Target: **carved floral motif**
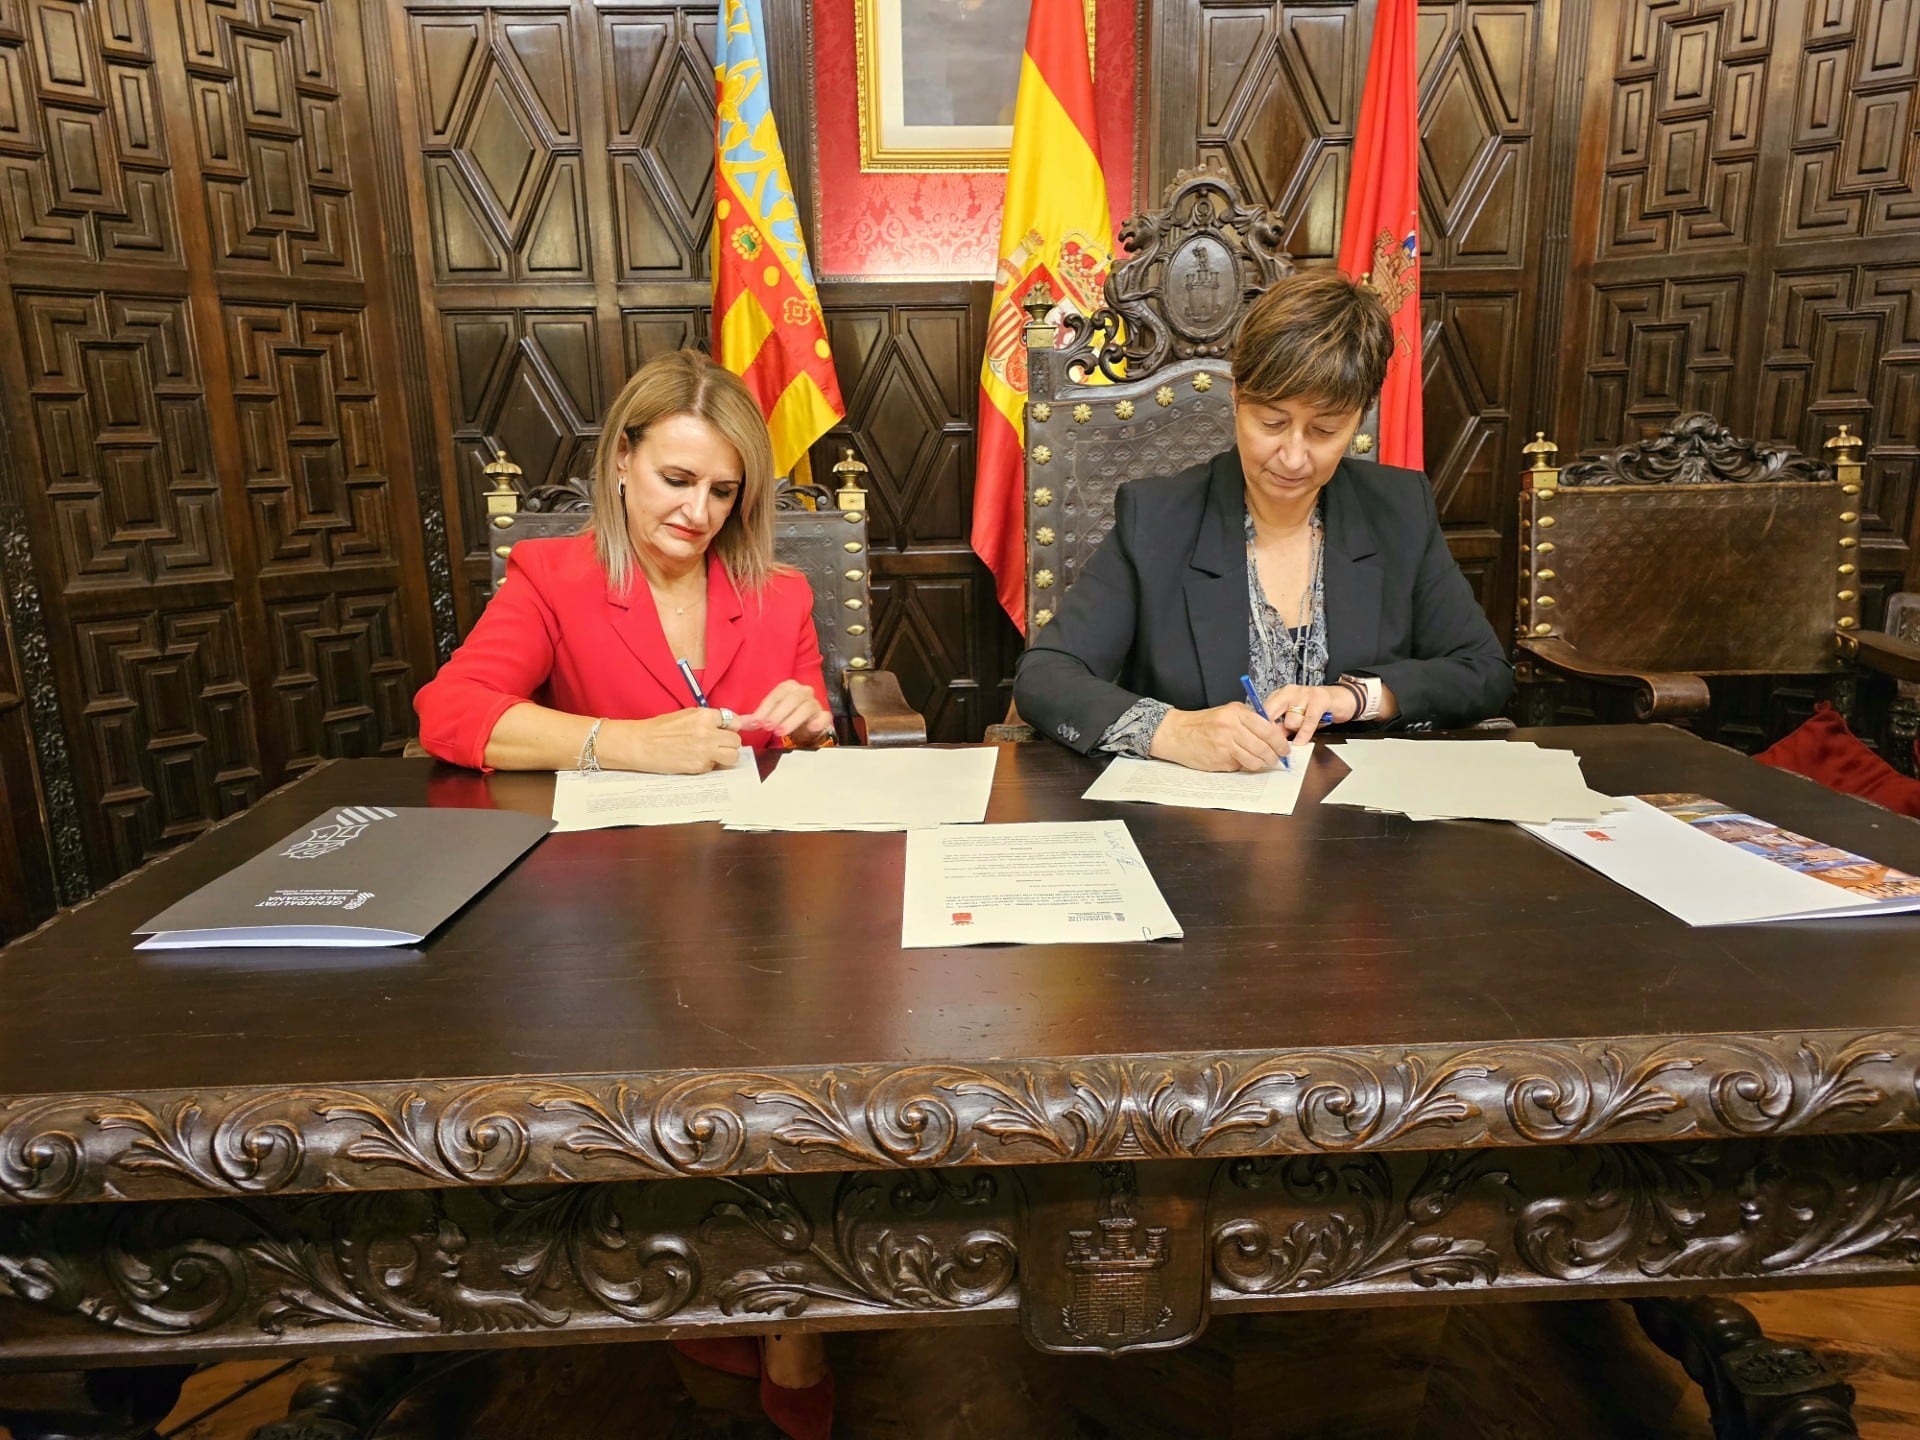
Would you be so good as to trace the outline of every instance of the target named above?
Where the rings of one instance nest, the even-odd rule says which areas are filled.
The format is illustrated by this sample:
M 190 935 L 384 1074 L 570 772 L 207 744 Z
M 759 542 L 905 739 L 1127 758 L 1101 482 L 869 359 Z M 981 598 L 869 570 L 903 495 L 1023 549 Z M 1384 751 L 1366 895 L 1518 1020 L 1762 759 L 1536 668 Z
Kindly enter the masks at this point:
M 1887 1033 L 1661 1038 L 1132 1058 L 656 1075 L 621 1080 L 542 1078 L 355 1087 L 301 1087 L 177 1095 L 26 1097 L 0 1103 L 0 1203 L 291 1193 L 366 1187 L 408 1188 L 963 1165 L 1332 1153 L 1702 1137 L 1753 1137 L 1920 1125 L 1920 1034 Z
M 1786 445 L 1740 438 L 1709 414 L 1697 412 L 1680 415 L 1654 437 L 1565 465 L 1559 475 L 1564 486 L 1681 484 L 1796 481 L 1831 482 L 1832 468 Z

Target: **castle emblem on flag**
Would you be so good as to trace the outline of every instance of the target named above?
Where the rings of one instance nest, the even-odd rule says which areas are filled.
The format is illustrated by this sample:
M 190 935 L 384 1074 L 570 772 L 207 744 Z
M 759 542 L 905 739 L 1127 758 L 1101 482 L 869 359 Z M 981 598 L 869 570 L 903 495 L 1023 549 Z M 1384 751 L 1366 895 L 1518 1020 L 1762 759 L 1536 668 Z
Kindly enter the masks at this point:
M 1397 240 L 1390 231 L 1381 230 L 1376 240 L 1367 284 L 1379 294 L 1388 313 L 1396 314 L 1417 291 L 1417 236 L 1411 232 L 1402 240 Z

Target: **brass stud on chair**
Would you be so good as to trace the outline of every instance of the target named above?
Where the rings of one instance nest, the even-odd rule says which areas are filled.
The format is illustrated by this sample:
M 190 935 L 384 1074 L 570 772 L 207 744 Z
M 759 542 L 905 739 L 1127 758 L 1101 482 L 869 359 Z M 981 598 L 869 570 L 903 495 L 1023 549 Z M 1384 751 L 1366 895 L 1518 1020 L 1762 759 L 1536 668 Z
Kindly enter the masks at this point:
M 1538 517 L 1538 524 L 1543 528 L 1550 528 L 1556 523 L 1554 517 L 1549 515 Z
M 1207 393 L 1212 387 L 1214 378 L 1210 373 L 1202 372 L 1193 377 L 1193 387 L 1196 392 Z
M 1134 403 L 1130 400 L 1122 400 L 1115 405 L 1116 417 L 1123 421 L 1131 420 L 1134 415 Z
M 1842 589 L 1837 594 L 1837 598 L 1841 603 L 1850 602 L 1855 599 L 1856 595 L 1855 591 L 1851 589 Z
M 857 582 L 864 578 L 865 571 L 857 569 L 849 569 L 844 572 L 844 578 L 848 581 L 853 582 Z
M 1850 616 L 1841 616 L 1836 623 L 1840 629 L 1852 629 L 1857 627 L 1858 623 L 1857 618 Z
M 1840 537 L 1839 544 L 1841 548 L 1852 548 L 1857 545 L 1857 541 L 1853 536 Z
M 1374 448 L 1375 441 L 1373 436 L 1363 433 L 1358 433 L 1352 439 L 1350 448 L 1354 454 L 1365 455 L 1371 453 Z
M 858 611 L 864 607 L 864 603 L 861 599 L 854 597 L 845 600 L 844 605 L 846 609 Z
M 1553 580 L 1556 576 L 1556 572 L 1553 569 L 1545 568 L 1537 572 L 1538 578 L 1543 581 Z
M 1537 636 L 1545 636 L 1551 634 L 1552 626 L 1548 623 L 1538 623 L 1533 628 L 1533 633 Z
M 1031 416 L 1037 422 L 1044 423 L 1050 420 L 1052 412 L 1052 406 L 1046 402 L 1036 402 L 1031 407 Z
M 1542 541 L 1534 546 L 1536 554 L 1549 554 L 1554 552 L 1556 547 L 1553 542 L 1547 541 Z
M 1089 422 L 1092 418 L 1093 413 L 1091 405 L 1084 403 L 1076 404 L 1072 412 L 1072 419 L 1077 424 L 1084 424 Z
M 1843 494 L 1850 496 L 1859 494 L 1861 491 L 1861 486 L 1857 484 L 1844 484 L 1840 487 Z
M 1037 571 L 1032 579 L 1036 588 L 1042 590 L 1051 588 L 1055 582 L 1055 576 L 1052 570 L 1043 568 Z
M 509 514 L 495 514 L 492 519 L 492 523 L 495 528 L 504 529 L 512 528 L 515 519 Z
M 1843 563 L 1838 568 L 1838 573 L 1843 576 L 1853 575 L 1856 571 L 1855 564 L 1850 563 Z
M 1858 521 L 1860 517 L 1858 513 L 1853 511 L 1842 512 L 1839 518 L 1842 523 L 1853 523 Z
M 1556 601 L 1554 597 L 1550 595 L 1542 595 L 1537 598 L 1536 603 L 1542 608 L 1550 608 L 1556 605 Z
M 1033 447 L 1031 454 L 1032 459 L 1035 464 L 1042 465 L 1048 464 L 1052 457 L 1052 452 L 1049 446 L 1042 444 Z
M 859 554 L 863 548 L 859 541 L 844 542 L 843 549 L 846 553 L 853 554 Z
M 1042 526 L 1037 528 L 1034 534 L 1035 543 L 1044 546 L 1054 545 L 1056 538 L 1056 532 L 1050 527 Z
M 866 628 L 863 624 L 854 623 L 844 627 L 845 633 L 854 636 L 859 636 L 865 634 Z
M 1034 621 L 1036 628 L 1045 626 L 1054 618 L 1053 613 L 1050 609 L 1041 609 L 1034 615 Z
M 854 656 L 847 659 L 848 668 L 854 670 L 863 670 L 868 668 L 869 663 L 865 656 Z
M 1032 493 L 1032 501 L 1035 506 L 1040 507 L 1050 506 L 1054 499 L 1052 491 L 1047 487 L 1037 487 Z
M 504 559 L 508 558 L 511 552 L 511 545 L 503 545 L 495 546 L 494 553 L 499 558 Z
M 1162 407 L 1170 406 L 1174 402 L 1175 393 L 1171 385 L 1162 385 L 1156 390 L 1154 398 L 1157 404 Z

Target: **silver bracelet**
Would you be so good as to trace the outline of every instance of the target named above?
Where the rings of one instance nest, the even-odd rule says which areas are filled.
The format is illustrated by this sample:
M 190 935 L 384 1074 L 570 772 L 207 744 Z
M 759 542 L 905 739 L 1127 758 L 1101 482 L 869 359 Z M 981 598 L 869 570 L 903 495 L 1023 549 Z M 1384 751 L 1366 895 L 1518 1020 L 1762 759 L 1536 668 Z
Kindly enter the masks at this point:
M 601 771 L 602 767 L 597 758 L 596 749 L 597 736 L 605 720 L 605 716 L 595 719 L 586 736 L 575 768 L 581 771 L 596 772 Z

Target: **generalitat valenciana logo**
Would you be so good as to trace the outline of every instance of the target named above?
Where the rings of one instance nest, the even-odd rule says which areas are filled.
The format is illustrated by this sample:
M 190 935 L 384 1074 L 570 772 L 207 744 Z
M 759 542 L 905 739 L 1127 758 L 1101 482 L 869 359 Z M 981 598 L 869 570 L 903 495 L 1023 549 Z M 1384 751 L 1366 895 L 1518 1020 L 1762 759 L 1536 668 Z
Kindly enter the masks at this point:
M 301 860 L 311 860 L 336 852 L 361 835 L 370 825 L 396 817 L 396 811 L 380 807 L 344 807 L 333 815 L 330 822 L 314 826 L 307 837 L 296 841 L 281 853 L 281 857 Z

